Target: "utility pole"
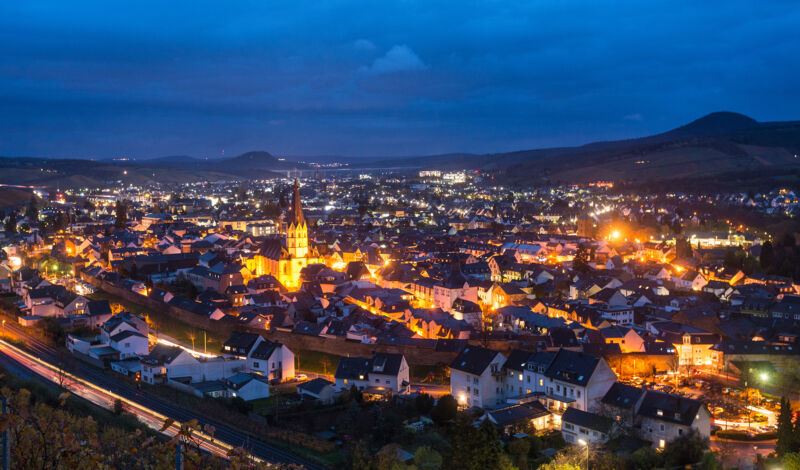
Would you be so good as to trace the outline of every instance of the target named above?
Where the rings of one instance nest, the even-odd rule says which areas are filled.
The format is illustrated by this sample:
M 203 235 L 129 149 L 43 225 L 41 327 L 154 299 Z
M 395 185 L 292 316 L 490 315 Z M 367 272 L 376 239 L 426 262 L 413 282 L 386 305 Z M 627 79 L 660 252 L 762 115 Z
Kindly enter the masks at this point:
M 206 332 L 207 331 L 203 330 L 204 336 L 204 353 L 207 353 L 207 339 Z

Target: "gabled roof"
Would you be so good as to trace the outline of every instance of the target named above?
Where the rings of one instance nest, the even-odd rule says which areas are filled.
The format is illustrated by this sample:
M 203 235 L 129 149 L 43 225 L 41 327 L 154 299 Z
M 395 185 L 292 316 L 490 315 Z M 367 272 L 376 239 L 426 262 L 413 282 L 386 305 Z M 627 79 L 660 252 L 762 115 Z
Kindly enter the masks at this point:
M 370 368 L 370 359 L 359 357 L 340 357 L 335 374 L 335 379 L 347 379 L 364 380 L 367 378 Z
M 640 388 L 618 382 L 615 382 L 602 399 L 602 403 L 622 409 L 628 409 L 633 408 L 644 392 L 644 390 Z
M 533 401 L 528 403 L 510 406 L 501 409 L 490 411 L 487 413 L 492 421 L 499 426 L 503 427 L 544 416 L 551 414 L 539 401 Z
M 560 349 L 556 354 L 549 366 L 545 372 L 545 376 L 555 379 L 578 385 L 585 386 L 593 374 L 600 361 L 599 357 L 594 356 L 566 349 Z
M 524 371 L 527 363 L 535 353 L 529 351 L 514 349 L 510 353 L 503 366 L 504 369 L 517 371 L 520 372 Z
M 234 331 L 223 344 L 223 347 L 230 347 L 232 350 L 249 352 L 260 337 L 258 334 L 245 332 Z
M 610 418 L 569 407 L 563 414 L 561 419 L 562 423 L 569 423 L 588 429 L 606 434 L 610 432 L 613 422 Z
M 403 354 L 379 353 L 374 353 L 371 363 L 370 373 L 385 375 L 398 376 L 403 359 Z
M 460 371 L 475 375 L 481 375 L 495 358 L 502 353 L 492 350 L 477 346 L 468 346 L 456 357 L 450 365 L 450 368 Z
M 693 423 L 700 410 L 704 405 L 700 401 L 672 394 L 651 390 L 647 390 L 639 408 L 637 414 L 658 420 L 676 423 L 689 426 Z
M 282 345 L 279 343 L 265 340 L 259 343 L 251 353 L 250 356 L 251 358 L 256 359 L 267 360 L 272 355 L 275 350 L 280 348 Z
M 316 378 L 304 383 L 302 383 L 297 385 L 298 392 L 302 390 L 312 394 L 317 395 L 322 392 L 325 387 L 331 386 L 335 385 L 333 384 L 334 383 L 322 378 Z

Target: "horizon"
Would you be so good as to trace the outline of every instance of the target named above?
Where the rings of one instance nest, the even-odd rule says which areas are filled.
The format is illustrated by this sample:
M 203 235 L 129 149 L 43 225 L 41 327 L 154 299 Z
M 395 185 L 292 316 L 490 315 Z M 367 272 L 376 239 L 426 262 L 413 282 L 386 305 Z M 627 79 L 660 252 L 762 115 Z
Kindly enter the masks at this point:
M 222 9 L 209 2 L 177 3 L 165 11 L 152 1 L 117 9 L 91 2 L 0 4 L 0 103 L 5 111 L 0 119 L 0 152 L 5 155 L 107 159 L 118 155 L 146 159 L 172 155 L 218 158 L 261 148 L 275 155 L 310 156 L 345 155 L 349 158 L 388 157 L 466 153 L 480 154 L 577 145 L 649 135 L 682 125 L 711 112 L 730 109 L 766 122 L 797 119 L 792 104 L 800 101 L 800 92 L 791 80 L 800 63 L 792 47 L 800 17 L 800 5 L 778 3 L 755 6 L 748 3 L 647 5 L 636 2 L 619 2 L 612 11 L 589 1 L 578 5 L 502 5 L 480 2 L 439 6 L 413 2 L 383 5 L 354 1 L 343 4 L 289 5 L 249 2 Z
M 358 161 L 373 158 L 390 160 L 432 157 L 453 154 L 478 155 L 487 155 L 553 148 L 559 147 L 542 147 L 538 148 L 515 149 L 495 152 L 475 153 L 464 151 L 455 151 L 443 153 L 420 155 L 301 155 L 278 154 L 264 149 L 250 149 L 234 155 L 222 155 L 214 157 L 206 157 L 184 154 L 165 155 L 145 157 L 128 156 L 122 155 L 95 158 L 76 156 L 43 156 L 21 155 L 4 155 L 0 154 L 0 158 L 21 158 L 65 160 L 71 159 L 95 161 L 146 161 L 188 158 L 200 161 L 216 161 L 238 157 L 247 153 L 264 152 L 276 158 L 287 159 L 288 161 L 299 162 L 303 159 L 312 159 L 316 158 L 322 160 L 309 160 L 309 163 L 319 163 L 337 161 L 333 159 L 341 159 L 345 162 L 352 161 Z M 736 111 L 721 110 L 706 114 L 683 124 L 651 134 L 634 136 L 619 140 L 619 141 L 640 139 L 672 131 L 713 115 L 724 114 L 733 114 L 752 119 L 759 124 L 770 124 L 776 122 L 800 122 L 796 120 L 778 121 L 770 121 L 760 120 Z M 562 146 L 566 148 L 579 148 L 583 146 L 604 142 L 612 142 L 612 140 L 594 140 L 596 141 L 583 142 L 568 146 Z

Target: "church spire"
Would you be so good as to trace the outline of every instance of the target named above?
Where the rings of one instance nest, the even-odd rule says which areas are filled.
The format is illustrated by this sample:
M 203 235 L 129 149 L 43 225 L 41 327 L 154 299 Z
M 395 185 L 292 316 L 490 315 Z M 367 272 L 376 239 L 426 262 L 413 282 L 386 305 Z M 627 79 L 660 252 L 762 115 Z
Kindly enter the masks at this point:
M 290 224 L 297 226 L 305 224 L 305 221 L 302 209 L 299 190 L 299 183 L 297 178 L 295 177 L 294 185 L 293 190 L 293 197 L 291 207 L 291 211 L 290 218 L 291 216 Z

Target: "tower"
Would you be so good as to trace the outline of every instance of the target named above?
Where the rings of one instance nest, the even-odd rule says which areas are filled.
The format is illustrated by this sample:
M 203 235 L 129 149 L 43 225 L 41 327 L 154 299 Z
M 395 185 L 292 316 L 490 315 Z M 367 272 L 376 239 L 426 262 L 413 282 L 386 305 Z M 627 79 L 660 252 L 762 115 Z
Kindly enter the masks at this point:
M 299 191 L 299 184 L 297 178 L 295 178 L 293 192 L 293 197 L 289 217 L 286 238 L 286 248 L 292 258 L 306 258 L 308 254 L 308 229 L 306 221 L 303 214 Z

